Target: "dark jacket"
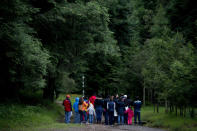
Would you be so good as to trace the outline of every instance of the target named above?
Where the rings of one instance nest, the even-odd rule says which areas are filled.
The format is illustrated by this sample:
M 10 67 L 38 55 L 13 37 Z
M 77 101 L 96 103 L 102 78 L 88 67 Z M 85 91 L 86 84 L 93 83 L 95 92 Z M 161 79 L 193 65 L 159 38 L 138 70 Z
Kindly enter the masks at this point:
M 118 103 L 117 101 L 117 109 L 118 115 L 124 115 L 125 107 L 125 105 L 123 101 L 119 101 Z
M 141 107 L 142 103 L 140 100 L 136 100 L 135 102 L 134 100 L 134 111 L 136 112 L 140 112 Z
M 107 108 L 107 102 L 111 101 L 109 100 L 108 98 L 104 100 L 104 105 L 103 106 L 106 112 Z
M 94 103 L 95 109 L 99 109 L 97 108 L 102 109 L 104 104 L 104 103 L 102 99 L 96 99 Z

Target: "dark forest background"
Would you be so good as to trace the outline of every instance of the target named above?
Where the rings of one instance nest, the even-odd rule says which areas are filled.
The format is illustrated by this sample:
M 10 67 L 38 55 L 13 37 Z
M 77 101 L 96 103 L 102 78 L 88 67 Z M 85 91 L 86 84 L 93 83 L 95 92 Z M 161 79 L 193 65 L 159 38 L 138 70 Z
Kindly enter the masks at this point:
M 171 107 L 175 106 L 181 109 L 188 107 L 193 108 L 197 106 L 195 99 L 197 92 L 197 55 L 196 51 L 197 33 L 197 7 L 194 0 L 0 0 L 0 95 L 1 101 L 10 100 L 14 100 L 22 102 L 35 100 L 37 94 L 42 95 L 44 99 L 48 99 L 52 101 L 61 93 L 82 93 L 82 76 L 85 76 L 85 95 L 89 96 L 95 93 L 104 97 L 117 94 L 127 94 L 132 98 L 138 95 L 143 100 L 144 104 L 157 103 L 164 104 Z

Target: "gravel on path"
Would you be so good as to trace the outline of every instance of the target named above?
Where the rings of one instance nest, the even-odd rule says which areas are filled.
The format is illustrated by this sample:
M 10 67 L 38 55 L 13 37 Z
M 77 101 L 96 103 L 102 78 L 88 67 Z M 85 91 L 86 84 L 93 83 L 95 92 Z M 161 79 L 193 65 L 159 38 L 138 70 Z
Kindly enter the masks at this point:
M 163 129 L 153 128 L 148 127 L 144 126 L 132 125 L 127 125 L 111 126 L 101 125 L 95 124 L 91 124 L 93 125 L 87 125 L 84 127 L 85 126 L 81 127 L 73 127 L 68 129 L 67 131 L 167 131 Z

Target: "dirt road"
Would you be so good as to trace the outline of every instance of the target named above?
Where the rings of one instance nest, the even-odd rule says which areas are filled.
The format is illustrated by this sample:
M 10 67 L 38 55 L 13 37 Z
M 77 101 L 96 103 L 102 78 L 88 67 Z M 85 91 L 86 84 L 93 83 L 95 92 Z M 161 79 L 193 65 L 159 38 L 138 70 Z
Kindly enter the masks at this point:
M 142 126 L 133 125 L 129 126 L 130 125 L 113 126 L 109 126 L 101 125 L 94 124 L 92 125 L 85 125 L 85 127 L 83 126 L 69 128 L 67 131 L 166 131 L 162 129 L 153 128 Z

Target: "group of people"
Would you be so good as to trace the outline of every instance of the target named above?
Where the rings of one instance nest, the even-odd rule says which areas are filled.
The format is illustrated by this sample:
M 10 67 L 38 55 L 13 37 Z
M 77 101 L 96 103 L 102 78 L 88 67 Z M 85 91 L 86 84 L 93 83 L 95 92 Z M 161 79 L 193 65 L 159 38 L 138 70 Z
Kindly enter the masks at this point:
M 131 101 L 133 100 L 127 98 L 127 95 L 122 95 L 120 98 L 118 95 L 103 99 L 94 95 L 87 99 L 82 97 L 80 98 L 77 97 L 73 105 L 74 113 L 74 122 L 77 123 L 88 123 L 88 119 L 90 124 L 94 122 L 98 123 L 98 124 L 102 122 L 102 117 L 104 116 L 105 121 L 105 125 L 114 125 L 115 123 L 122 124 L 126 124 L 131 125 L 132 123 L 132 119 L 134 116 L 134 123 L 137 124 L 141 124 L 140 114 L 140 110 L 142 103 L 137 96 L 135 101 Z M 72 105 L 70 99 L 70 95 L 67 95 L 65 101 L 64 99 L 63 104 L 65 108 L 65 123 L 70 123 L 70 119 L 72 115 Z M 138 123 L 137 121 L 138 118 Z

